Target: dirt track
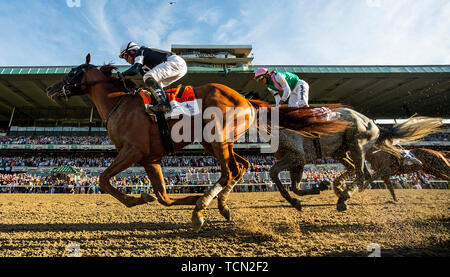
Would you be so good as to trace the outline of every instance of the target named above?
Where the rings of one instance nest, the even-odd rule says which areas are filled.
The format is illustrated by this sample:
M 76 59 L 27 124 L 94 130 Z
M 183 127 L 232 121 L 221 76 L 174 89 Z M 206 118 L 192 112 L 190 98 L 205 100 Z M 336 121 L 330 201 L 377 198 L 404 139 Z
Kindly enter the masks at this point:
M 396 190 L 400 202 L 394 205 L 387 190 L 373 190 L 355 194 L 349 202 L 349 210 L 343 213 L 337 212 L 335 206 L 336 199 L 330 190 L 318 196 L 303 197 L 304 211 L 299 212 L 289 206 L 278 193 L 232 193 L 229 202 L 232 213 L 232 222 L 226 222 L 219 214 L 215 200 L 205 214 L 206 222 L 204 229 L 198 234 L 191 232 L 190 221 L 192 208 L 184 206 L 167 207 L 154 203 L 128 209 L 109 195 L 58 195 L 28 194 L 0 194 L 0 256 L 68 256 L 66 248 L 71 242 L 79 245 L 82 256 L 291 256 L 368 256 L 367 246 L 373 242 L 381 246 L 381 256 L 450 256 L 450 190 Z

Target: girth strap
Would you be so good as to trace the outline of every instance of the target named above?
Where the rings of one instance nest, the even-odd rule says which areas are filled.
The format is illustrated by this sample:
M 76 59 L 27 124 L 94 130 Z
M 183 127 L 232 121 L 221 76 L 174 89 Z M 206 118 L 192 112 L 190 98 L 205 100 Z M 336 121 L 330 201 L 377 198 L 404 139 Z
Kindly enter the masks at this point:
M 319 137 L 313 139 L 313 141 L 316 153 L 320 160 L 321 157 L 322 159 L 322 153 L 321 149 L 320 136 L 317 136 Z
M 174 145 L 172 138 L 171 138 L 169 125 L 164 113 L 165 112 L 155 112 L 157 123 L 161 138 L 163 146 L 167 154 L 168 155 L 172 154 L 175 152 Z
M 171 137 L 170 128 L 164 112 L 160 112 L 148 111 L 147 112 L 151 117 L 153 112 L 156 118 L 156 122 L 158 127 L 162 143 L 165 151 L 166 151 L 167 155 L 173 154 L 175 151 L 174 143 Z M 151 96 L 151 102 L 153 103 L 157 103 L 156 101 L 155 94 L 151 93 L 147 95 Z

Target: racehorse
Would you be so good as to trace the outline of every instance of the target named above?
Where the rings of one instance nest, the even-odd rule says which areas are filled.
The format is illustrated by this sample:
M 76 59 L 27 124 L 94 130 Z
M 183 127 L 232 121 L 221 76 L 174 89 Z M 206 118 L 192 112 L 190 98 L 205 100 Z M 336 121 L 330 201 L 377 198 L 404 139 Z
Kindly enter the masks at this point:
M 217 114 L 217 118 L 227 119 L 226 112 L 228 108 L 237 108 L 234 119 L 223 122 L 217 121 L 213 115 L 209 118 L 203 118 L 201 124 L 208 125 L 212 122 L 218 126 L 217 131 L 223 134 L 220 140 L 209 142 L 202 139 L 201 143 L 206 152 L 218 159 L 221 169 L 221 176 L 217 183 L 201 196 L 189 196 L 182 198 L 172 198 L 167 195 L 161 168 L 161 159 L 166 153 L 164 149 L 158 128 L 145 111 L 142 99 L 138 96 L 125 95 L 119 98 L 113 96 L 125 90 L 125 86 L 119 78 L 111 77 L 113 66 L 105 66 L 99 69 L 94 65 L 90 65 L 90 54 L 87 54 L 85 63 L 73 69 L 62 81 L 47 88 L 47 95 L 52 99 L 87 94 L 95 105 L 101 118 L 105 121 L 109 136 L 118 151 L 118 155 L 107 169 L 100 175 L 99 182 L 100 188 L 114 197 L 128 207 L 143 204 L 157 200 L 162 204 L 167 206 L 176 205 L 195 205 L 191 220 L 194 231 L 198 232 L 204 223 L 203 212 L 217 195 L 219 211 L 226 219 L 230 220 L 230 211 L 226 203 L 227 198 L 233 187 L 241 178 L 250 166 L 249 162 L 233 151 L 233 143 L 255 122 L 256 111 L 266 104 L 261 101 L 249 101 L 234 90 L 221 84 L 208 84 L 194 88 L 197 98 L 202 101 L 202 108 L 203 112 L 210 107 L 214 107 L 222 114 Z M 348 123 L 337 120 L 328 122 L 315 119 L 310 109 L 293 110 L 289 109 L 279 109 L 280 127 L 290 128 L 305 134 L 340 132 L 348 127 Z M 144 193 L 139 198 L 125 194 L 110 185 L 109 179 L 136 163 L 144 167 L 150 179 L 157 198 Z M 175 151 L 181 149 L 195 140 L 174 142 Z M 226 134 L 225 130 L 234 129 L 233 137 L 225 139 Z M 170 120 L 169 124 L 172 128 L 179 120 Z M 274 108 L 268 112 L 276 112 Z
M 365 165 L 366 152 L 374 146 L 384 150 L 398 158 L 401 156 L 401 151 L 392 145 L 392 140 L 407 141 L 412 141 L 420 138 L 432 132 L 442 124 L 441 118 L 414 117 L 401 124 L 394 125 L 391 129 L 380 128 L 369 118 L 349 108 L 337 108 L 332 110 L 332 118 L 339 118 L 352 123 L 352 127 L 340 132 L 320 137 L 320 151 L 317 150 L 313 139 L 299 135 L 288 130 L 281 130 L 278 151 L 274 154 L 278 161 L 270 170 L 271 179 L 277 186 L 283 197 L 297 209 L 301 211 L 301 204 L 299 200 L 291 196 L 278 177 L 279 173 L 284 170 L 289 170 L 294 194 L 302 196 L 301 185 L 302 177 L 305 164 L 324 157 L 330 157 L 340 162 L 346 167 L 346 171 L 334 180 L 334 192 L 338 196 L 337 211 L 343 211 L 347 209 L 346 201 L 350 198 L 356 184 L 364 187 L 366 182 L 370 175 Z M 345 186 L 345 179 L 356 175 L 356 179 L 351 185 Z M 351 151 L 348 158 L 347 150 Z
M 366 153 L 366 158 L 375 174 L 369 179 L 367 185 L 378 179 L 383 180 L 393 198 L 393 200 L 397 202 L 397 198 L 394 191 L 394 187 L 390 180 L 390 176 L 395 176 L 403 174 L 407 174 L 417 172 L 423 172 L 448 181 L 450 182 L 450 166 L 449 159 L 445 157 L 442 152 L 424 148 L 411 149 L 411 153 L 422 162 L 422 165 L 401 165 L 401 163 L 397 157 L 388 153 L 374 149 L 372 149 Z M 361 187 L 359 191 L 363 191 L 367 187 Z

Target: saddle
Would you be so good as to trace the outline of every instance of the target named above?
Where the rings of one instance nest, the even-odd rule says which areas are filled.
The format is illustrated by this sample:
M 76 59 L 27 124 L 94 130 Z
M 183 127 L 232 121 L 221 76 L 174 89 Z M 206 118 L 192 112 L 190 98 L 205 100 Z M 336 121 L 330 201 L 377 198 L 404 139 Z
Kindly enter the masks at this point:
M 190 116 L 196 115 L 200 111 L 196 100 L 197 98 L 195 91 L 192 86 L 179 86 L 176 88 L 170 89 L 165 92 L 171 107 L 171 112 L 166 113 L 152 110 L 153 103 L 158 103 L 156 96 L 144 88 L 140 88 L 138 92 L 146 108 L 147 113 L 157 125 L 159 130 L 163 146 L 167 154 L 173 154 L 175 151 L 174 144 L 172 139 L 168 120 L 173 119 L 178 119 L 179 115 L 184 114 Z

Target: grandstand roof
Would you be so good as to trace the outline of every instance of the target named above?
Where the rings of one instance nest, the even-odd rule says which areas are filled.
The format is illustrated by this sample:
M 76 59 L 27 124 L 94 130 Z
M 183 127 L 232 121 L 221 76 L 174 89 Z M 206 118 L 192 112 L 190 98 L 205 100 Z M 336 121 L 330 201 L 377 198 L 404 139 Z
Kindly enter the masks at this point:
M 272 70 L 294 72 L 310 84 L 310 104 L 339 103 L 346 104 L 367 115 L 374 118 L 404 118 L 416 113 L 423 115 L 450 118 L 450 65 L 358 66 L 316 65 L 254 65 L 246 67 L 222 68 L 192 66 L 188 70 L 188 74 L 180 80 L 184 84 L 199 85 L 211 82 L 221 83 L 229 86 L 242 93 L 249 92 L 256 92 L 268 101 L 272 99 L 263 86 L 252 80 L 253 72 L 259 67 L 263 66 Z M 69 72 L 73 66 L 35 66 L 25 67 L 0 67 L 0 121 L 1 127 L 7 125 L 13 109 L 15 106 L 13 125 L 29 124 L 33 125 L 58 119 L 63 119 L 67 124 L 83 121 L 88 122 L 91 116 L 92 101 L 86 96 L 74 97 L 63 103 L 55 103 L 48 98 L 45 93 L 46 87 L 61 80 L 63 76 Z M 93 121 L 100 121 L 97 112 L 93 109 Z M 119 65 L 119 71 L 125 70 L 128 66 Z M 140 81 L 140 77 L 136 75 L 135 80 Z
M 171 46 L 171 51 L 178 54 L 181 53 L 188 51 L 201 51 L 202 53 L 209 52 L 211 53 L 221 51 L 226 51 L 232 54 L 241 55 L 242 55 L 246 57 L 251 53 L 252 47 L 251 45 L 187 45 L 175 44 Z

